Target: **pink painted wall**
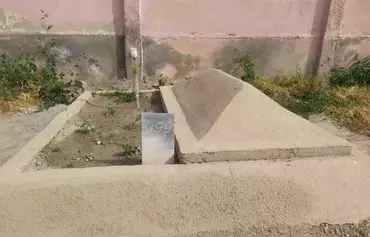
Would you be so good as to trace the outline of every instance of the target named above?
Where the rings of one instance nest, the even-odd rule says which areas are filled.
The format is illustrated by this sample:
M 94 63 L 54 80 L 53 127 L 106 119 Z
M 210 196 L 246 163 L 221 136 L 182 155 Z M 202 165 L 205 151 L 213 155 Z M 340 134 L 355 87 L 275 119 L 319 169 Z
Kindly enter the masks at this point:
M 180 35 L 196 34 L 205 35 L 215 35 L 219 34 L 223 35 L 250 36 L 267 36 L 286 35 L 284 36 L 310 35 L 313 28 L 314 19 L 315 15 L 320 14 L 318 4 L 327 0 L 220 0 L 142 0 L 143 30 L 143 34 L 148 36 L 165 35 L 169 35 L 173 36 Z
M 370 35 L 370 13 L 369 15 L 370 7 L 370 0 L 347 0 L 343 18 L 342 25 L 341 33 L 344 35 Z
M 0 0 L 0 8 L 8 15 L 13 15 L 19 18 L 23 18 L 29 20 L 36 26 L 40 25 L 40 20 L 41 14 L 40 9 L 43 9 L 49 15 L 48 22 L 54 26 L 53 31 L 60 34 L 69 33 L 90 32 L 92 33 L 100 31 L 110 32 L 114 32 L 114 21 L 123 21 L 123 6 L 120 5 L 120 0 L 35 0 L 26 4 L 24 0 Z M 34 33 L 31 31 L 38 31 L 35 27 L 34 29 L 18 29 L 22 32 Z M 13 31 L 17 32 L 17 28 Z
M 262 47 L 270 48 L 273 53 L 267 52 L 263 58 L 265 66 L 261 71 L 264 75 L 272 75 L 278 73 L 294 73 L 297 66 L 304 70 L 310 70 L 308 64 L 315 65 L 316 54 L 320 52 L 322 42 L 321 37 L 327 27 L 326 19 L 329 14 L 328 6 L 331 1 L 336 6 L 343 7 L 339 15 L 340 28 L 335 31 L 344 37 L 370 36 L 370 16 L 367 12 L 370 8 L 370 0 L 141 0 L 142 36 L 157 41 L 149 52 L 157 52 L 153 57 L 162 57 L 161 51 L 155 51 L 153 47 L 165 45 L 171 49 L 168 53 L 168 62 L 162 63 L 164 68 L 154 68 L 161 73 L 167 67 L 174 76 L 183 66 L 184 62 L 180 62 L 174 55 L 171 50 L 186 57 L 187 53 L 200 59 L 199 67 L 207 67 L 214 66 L 214 58 L 216 53 L 234 44 L 233 41 L 244 40 L 242 47 L 249 48 L 261 42 Z M 126 23 L 130 31 L 139 32 L 138 28 L 139 0 L 33 0 L 31 4 L 25 4 L 24 0 L 0 0 L 0 33 L 26 33 L 33 34 L 40 31 L 40 9 L 44 9 L 49 15 L 49 24 L 55 25 L 51 32 L 57 34 L 112 35 L 116 34 L 123 35 Z M 346 47 L 350 50 L 354 49 L 364 56 L 370 53 L 370 41 L 365 39 L 360 42 L 354 41 Z M 7 16 L 15 16 L 22 24 L 16 24 L 8 19 L 5 27 L 1 25 L 1 11 L 5 12 Z M 333 49 L 328 43 L 324 53 Z M 264 44 L 265 40 L 274 38 L 273 42 Z M 124 50 L 116 50 L 118 54 Z
M 255 45 L 268 48 L 261 55 L 263 66 L 258 70 L 261 74 L 269 76 L 278 73 L 295 73 L 297 67 L 305 71 L 305 66 L 311 59 L 310 51 L 317 51 L 317 43 L 315 38 L 326 28 L 325 17 L 328 13 L 330 0 L 142 0 L 142 32 L 144 36 L 155 38 L 166 44 L 170 45 L 175 50 L 183 54 L 191 54 L 201 58 L 200 68 L 214 66 L 215 60 L 215 55 L 229 47 L 243 48 L 244 51 L 252 49 Z M 171 68 L 171 77 L 176 66 L 166 64 L 167 68 Z M 235 45 L 231 40 L 245 40 Z M 167 75 L 166 70 L 159 70 L 162 74 Z M 224 58 L 233 56 L 228 54 Z M 275 38 L 271 41 L 265 40 Z
M 312 30 L 317 28 L 314 24 L 314 17 L 320 17 L 319 4 L 328 0 L 142 0 L 143 35 L 181 35 L 198 34 L 203 35 L 256 36 L 280 35 L 291 36 L 301 35 L 306 36 L 311 34 Z M 35 24 L 39 24 L 40 9 L 44 9 L 49 15 L 49 22 L 55 26 L 55 31 L 60 33 L 84 31 L 113 31 L 114 22 L 120 24 L 123 20 L 123 0 L 33 0 L 31 4 L 25 4 L 23 0 L 0 0 L 0 8 L 11 14 L 26 18 Z

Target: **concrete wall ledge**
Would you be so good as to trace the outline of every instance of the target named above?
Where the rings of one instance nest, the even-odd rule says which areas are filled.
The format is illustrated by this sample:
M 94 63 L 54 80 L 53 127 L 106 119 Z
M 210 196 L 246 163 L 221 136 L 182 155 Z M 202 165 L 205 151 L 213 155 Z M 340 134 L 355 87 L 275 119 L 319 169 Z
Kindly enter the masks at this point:
M 334 158 L 269 162 L 269 161 L 180 165 L 171 165 L 50 170 L 10 175 L 0 174 L 0 216 L 5 218 L 0 218 L 0 236 L 11 236 L 18 235 L 23 237 L 34 236 L 44 237 L 49 236 L 93 237 L 104 236 L 191 236 L 203 231 L 216 231 L 238 229 L 249 229 L 264 223 L 268 226 L 284 225 L 295 226 L 325 222 L 332 223 L 344 223 L 357 222 L 370 216 L 370 207 L 368 200 L 370 193 L 370 180 L 368 173 L 370 166 L 370 159 L 363 155 Z

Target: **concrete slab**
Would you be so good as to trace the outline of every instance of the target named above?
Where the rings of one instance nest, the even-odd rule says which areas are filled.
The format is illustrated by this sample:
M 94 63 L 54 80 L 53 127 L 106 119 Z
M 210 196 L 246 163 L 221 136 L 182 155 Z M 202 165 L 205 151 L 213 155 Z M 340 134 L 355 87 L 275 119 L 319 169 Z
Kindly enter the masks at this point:
M 13 156 L 5 163 L 0 167 L 0 171 L 5 170 L 8 172 L 22 172 L 24 168 L 30 163 L 34 156 L 53 139 L 58 133 L 64 125 L 70 118 L 79 113 L 82 108 L 85 104 L 87 100 L 91 97 L 91 93 L 88 90 L 79 96 L 72 104 L 67 107 L 67 109 L 57 114 L 44 129 L 35 136 L 30 140 Z
M 1 166 L 14 156 L 22 147 L 40 132 L 61 112 L 66 110 L 67 106 L 65 105 L 58 105 L 49 109 L 49 110 L 36 113 L 33 112 L 25 114 L 12 115 L 8 116 L 3 116 L 0 112 L 0 166 Z
M 175 115 L 175 132 L 180 163 L 188 163 L 222 161 L 273 159 L 305 158 L 319 156 L 343 156 L 351 154 L 351 145 L 343 139 L 335 136 L 293 113 L 285 109 L 253 86 L 217 69 L 211 69 L 199 73 L 192 79 L 178 83 L 175 87 L 161 87 L 160 89 L 165 110 Z
M 369 157 L 357 153 L 353 156 L 341 157 L 335 159 L 317 158 L 279 162 L 261 161 L 238 162 L 232 163 L 224 162 L 207 164 L 118 167 L 54 170 L 16 174 L 12 176 L 0 174 L 0 236 L 44 237 L 51 236 L 55 237 L 148 236 L 196 236 L 203 232 L 215 233 L 208 236 L 224 237 L 223 231 L 241 230 L 241 236 L 310 236 L 312 235 L 287 234 L 273 235 L 269 234 L 270 228 L 275 227 L 281 230 L 288 226 L 303 228 L 309 225 L 325 222 L 337 224 L 357 222 L 370 216 L 370 205 L 368 199 L 370 195 Z

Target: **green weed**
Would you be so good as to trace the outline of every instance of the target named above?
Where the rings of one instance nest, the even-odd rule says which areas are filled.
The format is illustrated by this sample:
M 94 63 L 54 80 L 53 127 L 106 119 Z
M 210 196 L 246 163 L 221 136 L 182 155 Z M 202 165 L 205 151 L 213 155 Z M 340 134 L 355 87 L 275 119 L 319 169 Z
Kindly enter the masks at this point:
M 234 58 L 233 60 L 233 64 L 237 66 L 237 69 L 235 70 L 242 70 L 242 74 L 241 79 L 246 82 L 254 81 L 257 77 L 258 76 L 257 72 L 255 68 L 255 62 L 250 53 L 248 53 L 244 55 L 239 55 Z
M 122 150 L 119 154 L 119 156 L 127 157 L 131 157 L 132 156 L 140 153 L 140 150 L 138 146 L 134 144 L 125 144 L 124 146 L 123 144 Z
M 80 129 L 81 132 L 87 134 L 85 133 L 89 133 L 94 130 L 94 126 L 92 122 L 88 120 L 85 120 L 81 126 Z
M 82 82 L 63 82 L 64 74 L 57 71 L 57 55 L 53 48 L 55 45 L 55 40 L 45 40 L 45 38 L 39 38 L 37 53 L 31 54 L 25 53 L 20 49 L 19 55 L 13 56 L 4 52 L 0 57 L 0 101 L 14 101 L 22 94 L 26 94 L 37 95 L 43 102 L 39 109 L 40 110 L 47 109 L 58 104 L 70 104 L 82 88 Z M 52 25 L 42 24 L 47 33 L 52 27 Z M 41 20 L 45 21 L 47 17 L 47 14 L 41 10 L 43 15 Z
M 348 67 L 335 67 L 330 70 L 329 75 L 329 79 L 331 84 L 337 86 L 353 86 L 357 85 L 362 86 L 369 86 L 370 84 L 370 57 L 363 59 L 356 62 L 350 66 Z
M 138 74 L 140 70 L 140 67 L 138 66 L 133 66 L 132 69 L 134 75 Z
M 132 102 L 136 100 L 136 96 L 135 92 L 126 92 L 118 91 L 120 92 L 115 92 L 114 95 L 115 95 L 117 99 L 116 100 L 117 103 L 125 103 Z
M 103 112 L 105 116 L 114 116 L 116 112 L 116 110 L 112 107 L 106 107 Z

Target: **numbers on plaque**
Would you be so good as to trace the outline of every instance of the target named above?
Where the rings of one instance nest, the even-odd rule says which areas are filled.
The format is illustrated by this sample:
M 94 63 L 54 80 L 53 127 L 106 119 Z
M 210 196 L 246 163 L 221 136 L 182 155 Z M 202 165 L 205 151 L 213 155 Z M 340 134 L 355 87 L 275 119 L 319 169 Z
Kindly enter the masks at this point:
M 155 124 L 153 121 L 147 121 L 143 124 L 145 125 L 143 126 L 145 131 L 147 132 L 151 132 L 152 131 Z
M 162 121 L 160 121 L 156 123 L 155 126 L 155 130 L 159 132 L 161 132 L 164 126 L 164 122 Z
M 168 122 L 164 124 L 163 132 L 164 134 L 168 134 L 171 130 L 173 125 L 172 126 L 172 122 Z
M 160 133 L 167 134 L 170 132 L 171 132 L 173 125 L 171 121 L 167 122 L 160 121 L 154 122 L 156 121 L 145 121 L 143 125 L 143 130 L 146 132 L 153 132 L 153 130 Z

